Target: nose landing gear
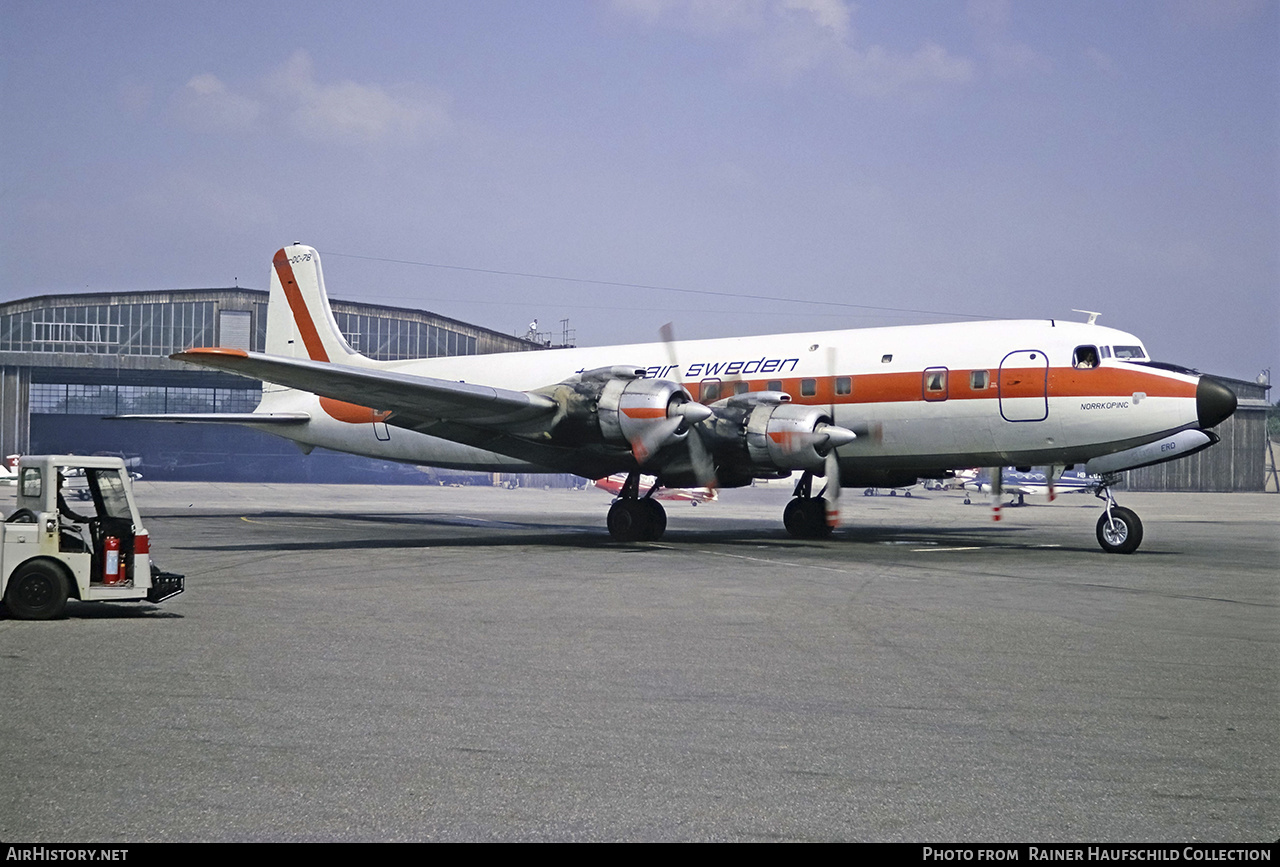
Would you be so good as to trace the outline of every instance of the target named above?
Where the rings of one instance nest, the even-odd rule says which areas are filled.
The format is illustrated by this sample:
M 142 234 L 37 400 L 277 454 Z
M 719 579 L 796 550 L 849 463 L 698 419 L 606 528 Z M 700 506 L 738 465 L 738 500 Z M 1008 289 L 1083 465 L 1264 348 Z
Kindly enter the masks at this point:
M 1117 480 L 1118 476 L 1110 475 L 1105 477 L 1095 496 L 1106 501 L 1105 510 L 1097 522 L 1096 535 L 1099 543 L 1103 550 L 1109 553 L 1130 554 L 1137 550 L 1143 539 L 1143 526 L 1136 513 L 1129 509 L 1117 505 L 1109 487 Z

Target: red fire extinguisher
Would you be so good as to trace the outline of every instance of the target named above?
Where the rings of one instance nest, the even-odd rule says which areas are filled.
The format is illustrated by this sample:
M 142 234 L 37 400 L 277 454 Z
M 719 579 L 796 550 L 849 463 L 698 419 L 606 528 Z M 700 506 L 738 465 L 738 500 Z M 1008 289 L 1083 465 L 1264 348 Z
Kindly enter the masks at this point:
M 104 585 L 115 585 L 123 582 L 122 567 L 120 552 L 121 543 L 118 537 L 108 536 L 103 539 L 104 547 L 103 580 Z

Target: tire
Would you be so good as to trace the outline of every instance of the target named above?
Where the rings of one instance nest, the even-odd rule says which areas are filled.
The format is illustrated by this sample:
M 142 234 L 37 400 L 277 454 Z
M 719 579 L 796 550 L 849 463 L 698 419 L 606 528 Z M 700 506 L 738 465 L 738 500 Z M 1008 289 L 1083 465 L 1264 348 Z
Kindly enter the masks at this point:
M 1103 550 L 1109 553 L 1130 554 L 1137 550 L 1143 539 L 1143 527 L 1139 518 L 1132 510 L 1121 507 L 1114 507 L 1109 511 L 1113 522 L 1109 525 L 1106 511 L 1099 518 L 1096 533 L 1098 541 Z
M 814 497 L 805 501 L 805 511 L 810 530 L 810 538 L 824 538 L 830 536 L 834 528 L 827 523 L 826 515 L 827 501 L 821 497 Z
M 818 496 L 806 499 L 796 498 L 791 500 L 784 510 L 783 521 L 788 532 L 793 538 L 806 539 L 822 538 L 830 535 L 833 528 L 826 523 L 826 501 Z
M 653 528 L 653 517 L 648 507 L 641 505 L 641 500 L 619 500 L 611 506 L 608 514 L 607 523 L 610 534 L 618 542 L 634 542 L 647 539 Z M 662 528 L 665 529 L 665 513 L 662 514 Z
M 800 539 L 808 538 L 807 525 L 803 507 L 804 500 L 796 498 L 790 500 L 784 510 L 783 519 L 784 526 L 791 537 Z
M 4 595 L 4 604 L 15 618 L 31 620 L 45 620 L 60 618 L 64 613 L 69 593 L 67 578 L 61 569 L 49 563 L 35 562 L 20 567 L 10 579 Z
M 667 518 L 664 507 L 656 500 L 649 497 L 638 501 L 643 510 L 644 522 L 647 526 L 642 539 L 648 541 L 657 541 L 663 536 L 667 523 Z

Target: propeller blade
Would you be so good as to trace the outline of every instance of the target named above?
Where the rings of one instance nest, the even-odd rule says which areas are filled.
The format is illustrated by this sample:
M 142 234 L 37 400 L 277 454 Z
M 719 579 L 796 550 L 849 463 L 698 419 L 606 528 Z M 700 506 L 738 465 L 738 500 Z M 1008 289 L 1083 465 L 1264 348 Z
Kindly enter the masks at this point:
M 1050 465 L 1047 469 L 1048 493 L 1048 498 L 1049 502 L 1053 502 L 1056 498 L 1055 482 L 1059 473 L 1058 467 L 1054 465 Z
M 660 336 L 666 348 L 669 360 L 676 373 L 676 378 L 677 382 L 683 385 L 683 379 L 681 375 L 675 348 L 675 343 L 673 323 L 669 322 L 659 328 Z
M 824 475 L 827 481 L 826 487 L 822 495 L 826 503 L 826 524 L 833 528 L 839 525 L 840 512 L 839 507 L 840 490 L 839 463 L 834 447 L 827 453 L 824 464 Z
M 991 469 L 991 491 L 992 513 L 992 519 L 995 523 L 1001 520 L 1002 476 L 1002 467 L 996 467 Z
M 714 463 L 702 439 L 700 430 L 694 427 L 687 438 L 690 460 L 695 477 L 701 486 L 713 491 L 718 484 Z
M 633 452 L 639 465 L 644 464 L 659 450 L 665 445 L 670 438 L 684 423 L 684 417 L 675 414 L 652 426 L 631 443 Z

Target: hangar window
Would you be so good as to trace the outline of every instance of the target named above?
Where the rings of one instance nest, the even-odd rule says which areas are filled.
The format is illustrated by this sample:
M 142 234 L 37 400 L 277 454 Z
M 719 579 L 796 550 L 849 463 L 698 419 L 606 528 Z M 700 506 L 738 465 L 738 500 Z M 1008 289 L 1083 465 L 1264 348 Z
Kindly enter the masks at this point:
M 1099 354 L 1097 348 L 1091 345 L 1077 346 L 1073 354 L 1073 366 L 1078 369 L 1089 369 L 1096 368 L 1099 364 Z
M 947 399 L 948 394 L 947 385 L 947 368 L 938 367 L 925 369 L 923 376 L 923 387 L 924 399 L 930 401 L 939 401 Z
M 970 384 L 971 390 L 986 390 L 989 386 L 989 371 L 985 370 L 975 370 L 970 372 Z
M 801 382 L 801 395 L 807 397 L 811 397 L 816 395 L 816 379 L 803 379 Z
M 837 377 L 835 381 L 835 393 L 838 395 L 848 395 L 852 393 L 852 382 L 851 377 L 845 376 L 843 377 Z

